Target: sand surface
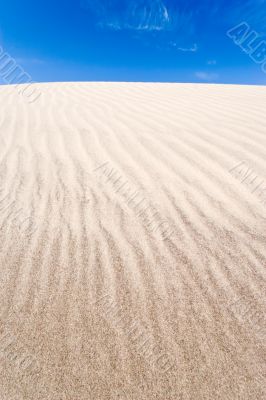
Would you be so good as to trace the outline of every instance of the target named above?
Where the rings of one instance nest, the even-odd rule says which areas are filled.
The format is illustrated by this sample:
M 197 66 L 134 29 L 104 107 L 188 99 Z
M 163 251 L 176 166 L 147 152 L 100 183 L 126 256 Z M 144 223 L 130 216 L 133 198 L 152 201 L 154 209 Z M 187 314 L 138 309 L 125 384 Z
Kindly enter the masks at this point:
M 15 86 L 0 86 L 0 400 L 7 400 L 232 400 L 265 399 L 265 349 L 266 327 L 265 313 L 266 243 L 266 87 L 178 84 L 102 83 L 54 83 L 37 85 L 42 94 L 36 102 L 28 103 Z

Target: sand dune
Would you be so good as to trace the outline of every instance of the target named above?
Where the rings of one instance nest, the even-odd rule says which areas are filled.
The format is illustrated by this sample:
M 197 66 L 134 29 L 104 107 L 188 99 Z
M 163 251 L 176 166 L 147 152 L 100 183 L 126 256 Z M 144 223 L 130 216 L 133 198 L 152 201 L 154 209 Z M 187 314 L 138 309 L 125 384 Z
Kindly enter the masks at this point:
M 0 257 L 1 267 L 0 290 L 0 398 L 10 400 L 142 400 L 265 399 L 265 354 L 266 180 L 265 87 L 177 84 L 107 83 L 57 83 L 36 85 L 42 94 L 35 103 L 26 102 L 14 86 L 0 86 Z

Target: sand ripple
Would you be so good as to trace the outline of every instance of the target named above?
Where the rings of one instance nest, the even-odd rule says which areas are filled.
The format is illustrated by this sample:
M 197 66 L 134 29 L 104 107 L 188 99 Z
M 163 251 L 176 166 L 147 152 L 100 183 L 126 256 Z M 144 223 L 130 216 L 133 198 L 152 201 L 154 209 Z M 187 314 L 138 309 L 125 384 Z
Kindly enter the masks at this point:
M 148 400 L 265 399 L 265 350 L 266 206 L 250 189 L 252 182 L 243 181 L 246 171 L 229 172 L 237 165 L 250 165 L 265 184 L 260 188 L 266 192 L 266 150 L 265 117 L 266 88 L 208 85 L 99 83 L 40 84 L 42 95 L 37 103 L 25 104 L 12 86 L 0 87 L 0 261 L 1 265 L 0 290 L 0 398 L 19 400 L 120 400 Z

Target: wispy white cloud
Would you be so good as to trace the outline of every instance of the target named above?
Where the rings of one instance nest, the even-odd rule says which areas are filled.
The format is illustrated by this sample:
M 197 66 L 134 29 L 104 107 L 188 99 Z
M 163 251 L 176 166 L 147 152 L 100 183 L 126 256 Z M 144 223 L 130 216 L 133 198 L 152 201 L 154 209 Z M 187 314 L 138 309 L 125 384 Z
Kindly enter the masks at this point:
M 106 0 L 99 1 L 93 0 L 82 0 L 82 7 L 92 12 L 98 18 L 97 26 L 107 29 L 120 30 L 124 29 L 128 30 L 145 31 L 173 31 L 185 26 L 189 32 L 189 27 L 187 23 L 192 17 L 191 13 L 180 9 L 172 4 L 166 0 L 128 0 L 122 1 L 114 0 L 110 1 Z
M 191 47 L 179 47 L 179 43 L 171 41 L 169 44 L 169 46 L 174 48 L 179 51 L 186 52 L 197 52 L 198 50 L 198 46 L 195 42 Z
M 126 12 L 125 24 L 125 28 L 132 29 L 153 31 L 154 30 L 167 30 L 171 28 L 171 19 L 168 10 L 162 0 L 152 0 L 150 1 L 142 2 L 136 1 L 133 3 L 129 2 L 129 6 Z
M 266 0 L 237 0 L 230 2 L 224 0 L 220 0 L 216 2 L 212 0 L 202 0 L 198 2 L 194 0 L 180 0 L 176 1 L 168 0 L 80 0 L 83 8 L 87 10 L 96 17 L 94 23 L 103 29 L 117 30 L 156 31 L 181 32 L 185 37 L 194 34 L 200 29 L 202 29 L 202 22 L 207 15 L 209 20 L 216 21 L 217 24 L 226 25 L 235 24 L 239 19 L 246 20 L 249 24 L 253 25 L 256 30 L 265 29 L 266 17 L 265 8 Z
M 209 82 L 213 82 L 218 80 L 219 76 L 217 73 L 212 73 L 204 71 L 197 71 L 195 74 L 195 76 L 199 79 L 203 81 Z
M 191 47 L 190 48 L 178 47 L 177 50 L 185 52 L 197 52 L 198 48 L 198 46 L 195 42 L 194 45 Z
M 207 65 L 216 65 L 217 63 L 217 61 L 215 60 L 208 60 L 207 63 Z

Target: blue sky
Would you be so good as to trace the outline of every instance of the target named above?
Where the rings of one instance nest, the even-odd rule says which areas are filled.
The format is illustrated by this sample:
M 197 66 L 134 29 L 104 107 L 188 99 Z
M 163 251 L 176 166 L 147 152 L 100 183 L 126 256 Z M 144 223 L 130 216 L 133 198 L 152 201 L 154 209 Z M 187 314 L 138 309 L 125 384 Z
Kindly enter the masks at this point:
M 0 44 L 31 76 L 34 81 L 141 81 L 262 84 L 266 84 L 266 74 L 262 72 L 261 68 L 228 37 L 226 33 L 229 29 L 244 21 L 265 40 L 266 28 L 266 0 L 115 0 L 29 0 L 25 2 L 20 0 L 1 1 L 0 10 Z

